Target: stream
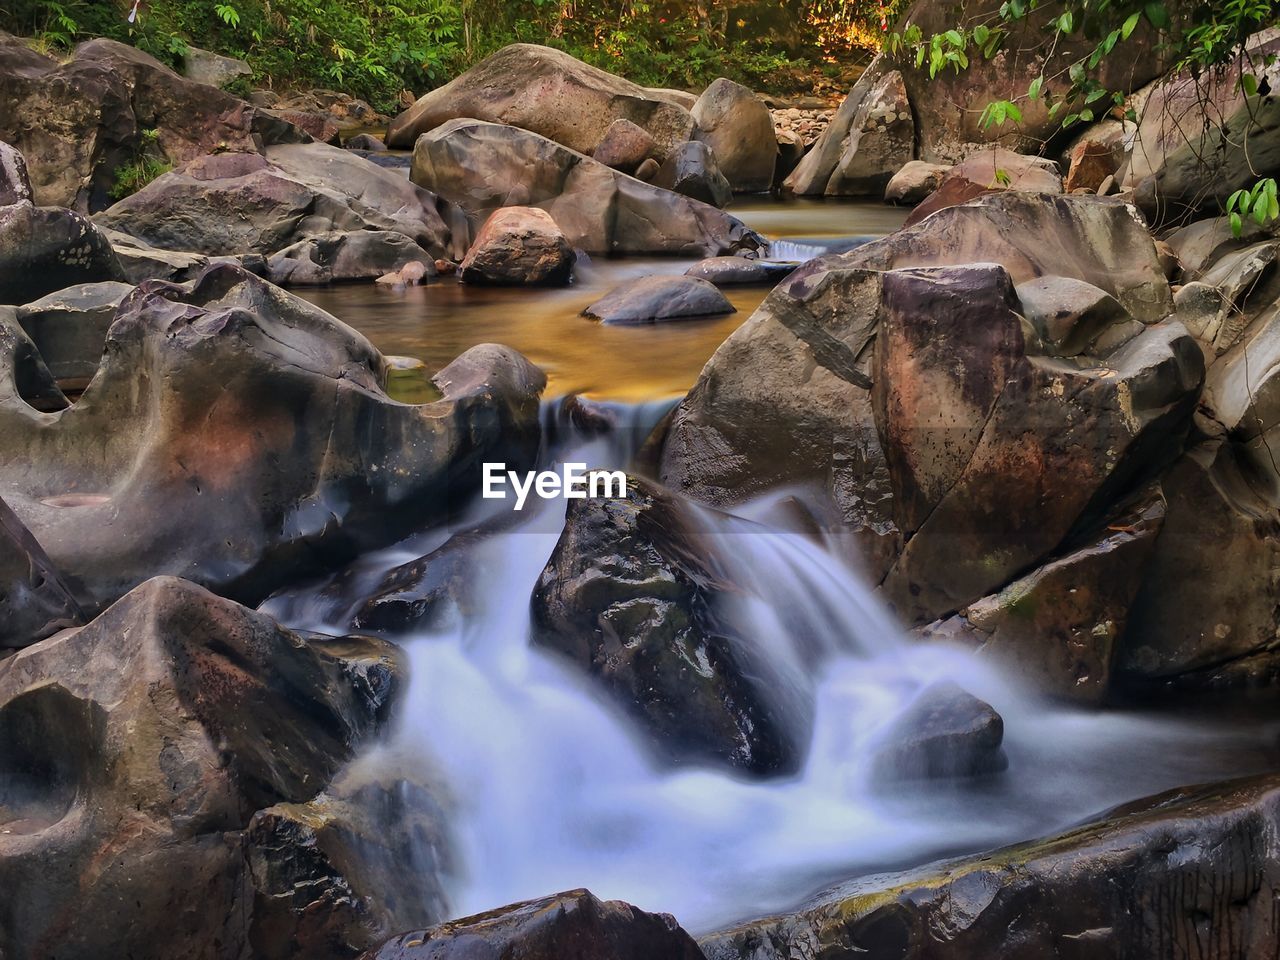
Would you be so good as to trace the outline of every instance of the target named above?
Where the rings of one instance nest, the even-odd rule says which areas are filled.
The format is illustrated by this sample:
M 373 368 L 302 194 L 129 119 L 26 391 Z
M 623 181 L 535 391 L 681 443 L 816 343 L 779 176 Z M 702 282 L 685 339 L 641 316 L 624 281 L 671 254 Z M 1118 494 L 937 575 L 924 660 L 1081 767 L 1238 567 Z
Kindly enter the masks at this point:
M 528 599 L 564 525 L 563 500 L 532 507 L 473 547 L 479 601 L 435 629 L 397 638 L 411 661 L 394 741 L 359 762 L 372 765 L 413 763 L 448 794 L 454 870 L 444 881 L 454 917 L 577 886 L 651 910 L 671 912 L 696 936 L 737 920 L 790 908 L 828 883 L 998 846 L 1059 830 L 1111 806 L 1176 786 L 1257 771 L 1273 763 L 1278 724 L 1133 712 L 1078 710 L 1045 703 L 964 651 L 909 641 L 869 587 L 818 542 L 767 527 L 768 503 L 748 505 L 736 519 L 706 512 L 704 542 L 740 590 L 731 615 L 740 633 L 763 651 L 814 717 L 807 760 L 797 776 L 747 781 L 714 769 L 662 768 L 611 701 L 572 668 L 531 647 Z M 448 280 L 398 293 L 368 285 L 327 288 L 302 294 L 367 334 L 383 352 L 420 357 L 433 371 L 476 342 L 501 341 L 521 351 L 548 372 L 547 419 L 565 395 L 582 392 L 613 406 L 621 425 L 605 437 L 561 431 L 543 453 L 544 467 L 571 460 L 621 469 L 652 426 L 693 382 L 708 357 L 768 293 L 762 289 L 728 290 L 739 313 L 720 319 L 637 328 L 602 327 L 576 314 L 621 279 L 650 272 L 683 272 L 689 260 L 588 263 L 567 291 L 476 290 Z M 946 679 L 989 702 L 1004 717 L 1007 772 L 975 782 L 917 781 L 890 788 L 872 783 L 869 767 L 877 735 L 930 683 Z M 902 212 L 876 206 L 758 203 L 734 209 L 750 225 L 774 238 L 795 240 L 883 233 L 899 224 Z M 343 633 L 323 582 L 295 588 L 268 601 L 265 608 L 292 627 Z M 448 531 L 414 532 L 399 546 L 364 557 L 358 568 L 369 580 L 492 518 L 493 505 L 478 505 Z

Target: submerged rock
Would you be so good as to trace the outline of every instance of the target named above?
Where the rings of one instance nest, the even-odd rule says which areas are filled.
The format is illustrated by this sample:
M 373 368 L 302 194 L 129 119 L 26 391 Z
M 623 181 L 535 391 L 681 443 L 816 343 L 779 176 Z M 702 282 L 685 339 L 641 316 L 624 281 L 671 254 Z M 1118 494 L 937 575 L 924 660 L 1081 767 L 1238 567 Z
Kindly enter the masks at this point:
M 467 283 L 501 285 L 565 285 L 571 280 L 576 255 L 567 238 L 547 211 L 534 207 L 504 207 L 494 212 L 480 229 L 473 244 L 460 266 L 462 280 Z
M 705 960 L 697 945 L 670 915 L 647 913 L 620 901 L 601 901 L 585 890 L 577 890 L 502 907 L 483 914 L 449 922 L 434 928 L 403 934 L 366 955 L 365 960 L 472 960 L 478 956 L 498 960 L 559 960 Z
M 256 603 L 286 580 L 340 566 L 359 552 L 397 540 L 418 525 L 442 519 L 477 488 L 482 460 L 529 464 L 538 446 L 538 397 L 544 376 L 507 347 L 477 346 L 434 376 L 444 399 L 418 407 L 395 403 L 383 393 L 384 359 L 361 335 L 306 303 L 235 267 L 217 265 L 188 285 L 145 282 L 124 301 L 107 335 L 101 367 L 80 401 L 52 417 L 36 413 L 22 398 L 21 384 L 35 375 L 29 357 L 14 354 L 0 371 L 0 492 L 65 573 L 80 579 L 95 602 L 107 603 L 157 574 L 181 575 L 233 597 Z
M 796 956 L 881 956 L 912 960 L 942 957 L 965 960 L 999 957 L 1162 958 L 1192 954 L 1217 960 L 1270 955 L 1280 947 L 1280 924 L 1273 909 L 1274 892 L 1280 885 L 1280 846 L 1274 826 L 1280 815 L 1280 782 L 1273 776 L 1176 790 L 1116 808 L 1093 822 L 1058 835 L 978 856 L 839 886 L 818 895 L 797 912 L 747 923 L 702 939 L 701 945 L 710 960 L 787 960 Z
M 690 276 L 648 276 L 626 282 L 585 308 L 582 314 L 607 324 L 638 324 L 716 316 L 734 313 L 735 309 L 714 284 L 706 280 Z
M 447 84 L 428 93 L 393 121 L 386 136 L 388 146 L 412 149 L 420 136 L 454 120 L 465 117 L 525 129 L 585 155 L 591 151 L 616 119 L 627 119 L 646 131 L 654 140 L 661 160 L 675 144 L 690 138 L 694 122 L 688 110 L 670 97 L 588 65 L 559 50 L 531 44 L 512 44 L 498 51 Z
M 306 802 L 319 793 L 357 748 L 385 725 L 397 683 L 398 666 L 391 646 L 372 639 L 310 640 L 280 628 L 274 621 L 177 579 L 159 578 L 140 586 L 86 627 L 54 637 L 0 662 L 0 880 L 6 891 L 0 949 L 6 956 L 100 958 L 104 944 L 126 956 L 172 955 L 210 960 L 246 952 L 251 904 L 242 833 L 256 810 L 281 802 Z
M 539 207 L 549 213 L 574 248 L 593 254 L 675 254 L 711 256 L 766 248 L 766 241 L 735 218 L 711 206 L 632 178 L 528 130 L 467 119 L 453 120 L 419 137 L 414 150 L 412 181 L 459 205 L 479 221 L 500 207 L 519 205 Z
M 716 607 L 728 585 L 722 582 L 700 534 L 697 515 L 665 490 L 629 477 L 626 498 L 570 500 L 565 529 L 535 588 L 532 601 L 536 644 L 563 656 L 600 683 L 641 726 L 660 753 L 673 762 L 714 762 L 762 775 L 798 769 L 806 736 L 794 706 L 786 701 L 774 668 L 749 641 L 733 635 Z
M 945 681 L 930 686 L 920 692 L 914 702 L 877 737 L 879 745 L 872 762 L 873 777 L 880 782 L 926 779 L 947 779 L 977 777 L 1003 771 L 1009 764 L 1001 746 L 1003 739 L 1003 720 L 991 706 L 953 683 Z
M 787 262 L 749 259 L 742 257 L 716 257 L 700 261 L 689 268 L 684 275 L 708 281 L 719 287 L 746 285 L 775 285 L 796 269 L 797 264 Z

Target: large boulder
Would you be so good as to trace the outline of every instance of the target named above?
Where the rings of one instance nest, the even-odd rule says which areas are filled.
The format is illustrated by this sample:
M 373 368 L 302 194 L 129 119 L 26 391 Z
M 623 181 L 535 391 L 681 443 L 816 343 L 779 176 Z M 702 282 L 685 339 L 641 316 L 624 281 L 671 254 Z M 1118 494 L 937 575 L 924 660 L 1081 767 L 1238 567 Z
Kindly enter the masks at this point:
M 535 588 L 532 604 L 536 644 L 563 656 L 602 685 L 640 724 L 661 756 L 673 762 L 714 762 L 762 775 L 797 769 L 805 741 L 792 704 L 787 703 L 764 652 L 733 632 L 721 607 L 726 591 L 732 591 L 708 551 L 696 512 L 662 489 L 629 477 L 626 498 L 571 499 L 565 528 Z
M 691 112 L 697 127 L 695 137 L 710 147 L 720 169 L 735 193 L 764 193 L 771 188 L 778 149 L 772 119 L 767 107 L 750 89 L 725 78 L 718 78 L 702 93 Z
M 77 283 L 125 280 L 124 271 L 105 234 L 81 214 L 57 207 L 36 207 L 30 198 L 34 193 L 23 156 L 7 144 L 0 142 L 0 303 L 22 304 Z M 0 60 L 6 49 L 0 43 Z
M 710 256 L 765 248 L 765 241 L 735 218 L 708 205 L 629 177 L 540 135 L 515 127 L 467 119 L 452 120 L 421 136 L 416 143 L 411 177 L 413 182 L 467 210 L 474 219 L 482 220 L 497 208 L 514 205 L 535 206 L 548 212 L 575 248 L 591 254 L 674 254 Z
M 96 217 L 97 223 L 159 248 L 210 255 L 273 254 L 305 238 L 352 231 L 384 231 L 401 234 L 434 257 L 460 258 L 465 251 L 470 234 L 451 204 L 353 153 L 322 144 L 286 144 L 269 148 L 265 154 L 219 154 L 202 157 L 166 174 Z
M 936 190 L 915 207 L 906 221 L 905 226 L 913 225 L 939 209 L 964 203 L 990 192 L 1010 190 L 1055 194 L 1063 193 L 1062 180 L 1055 163 L 1043 158 L 1019 154 L 998 147 L 980 150 L 949 169 L 942 177 Z
M 615 288 L 583 310 L 583 315 L 608 324 L 638 324 L 726 315 L 736 310 L 715 285 L 704 279 L 688 276 L 656 276 L 635 278 Z
M 217 54 L 188 44 L 182 56 L 183 75 L 194 82 L 222 88 L 241 78 L 252 77 L 253 71 L 249 64 L 242 60 Z
M 283 286 L 323 285 L 335 282 L 372 280 L 401 271 L 412 264 L 417 264 L 424 276 L 434 272 L 433 259 L 430 252 L 402 233 L 383 230 L 356 230 L 329 233 L 306 237 L 272 255 L 267 261 L 267 274 L 273 282 Z
M 318 309 L 231 265 L 219 265 L 184 286 L 148 280 L 123 302 L 106 336 L 100 369 L 80 400 L 52 417 L 35 412 L 22 397 L 23 383 L 33 378 L 31 358 L 14 352 L 0 370 L 0 492 L 64 572 L 79 579 L 97 603 L 109 602 L 158 573 L 184 576 L 227 595 L 257 603 L 284 580 L 351 560 L 355 553 L 402 538 L 413 526 L 443 518 L 454 503 L 474 491 L 482 460 L 529 463 L 538 445 L 538 396 L 545 378 L 514 351 L 491 345 L 476 346 L 434 377 L 443 399 L 419 407 L 399 404 L 384 394 L 385 360 L 364 337 Z
M 470 960 L 480 957 L 502 960 L 666 960 L 705 960 L 697 945 L 670 915 L 647 913 L 620 901 L 601 901 L 585 890 L 576 890 L 508 906 L 396 937 L 368 954 L 363 960 Z
M 606 130 L 604 135 L 591 152 L 592 158 L 624 173 L 633 174 L 642 163 L 653 156 L 656 146 L 654 139 L 642 128 L 627 119 L 621 118 L 612 123 Z
M 177 165 L 217 150 L 257 152 L 265 142 L 306 139 L 304 134 L 229 94 L 184 78 L 137 48 L 102 38 L 79 44 L 65 64 L 37 55 L 15 38 L 0 33 L 0 101 L 7 105 L 0 117 L 0 138 L 21 150 L 28 159 L 36 203 L 64 206 L 84 212 L 106 208 L 119 166 L 135 161 L 145 148 Z
M 950 169 L 949 165 L 932 163 L 918 160 L 912 160 L 904 165 L 895 173 L 886 186 L 884 197 L 886 202 L 898 204 L 914 205 L 921 202 L 938 189 L 944 176 Z
M 812 151 L 803 158 L 784 184 L 784 189 L 798 195 L 882 197 L 895 174 L 915 157 L 915 128 L 912 110 L 901 74 L 896 70 L 874 69 L 864 74 Z
M 876 420 L 892 480 L 895 521 L 904 538 L 903 549 L 883 584 L 887 599 L 908 621 L 926 622 L 983 597 L 1048 555 L 1074 531 L 1100 521 L 1100 513 L 1139 478 L 1155 474 L 1179 454 L 1204 376 L 1203 357 L 1193 338 L 1176 320 L 1154 325 L 1099 362 L 1070 364 L 1028 353 L 1014 290 L 1003 267 L 983 265 L 894 271 L 884 274 L 873 392 Z
M 0 499 L 0 648 L 24 647 L 66 628 L 77 626 L 83 622 L 81 609 L 73 590 L 34 538 L 4 501 Z
M 1260 91 L 1248 96 L 1240 83 L 1243 58 L 1220 70 L 1194 76 L 1187 72 L 1178 73 L 1157 86 L 1148 98 L 1133 137 L 1122 178 L 1122 186 L 1134 189 L 1135 201 L 1153 218 L 1176 220 L 1204 206 L 1214 213 L 1234 190 L 1252 186 L 1262 174 L 1280 169 L 1280 99 L 1275 92 L 1280 85 L 1280 34 L 1271 29 L 1252 37 L 1246 47 L 1249 65 L 1243 69 L 1255 74 Z
M 711 148 L 701 141 L 689 141 L 676 146 L 661 165 L 652 180 L 655 185 L 712 205 L 718 208 L 724 208 L 731 202 L 733 193 L 730 183 L 721 171 Z
M 278 803 L 310 801 L 388 720 L 400 670 L 394 648 L 376 639 L 310 639 L 282 629 L 270 618 L 214 596 L 185 581 L 161 577 L 140 586 L 83 629 L 61 633 L 0 662 L 0 880 L 7 892 L 0 910 L 0 951 L 11 957 L 99 958 L 105 943 L 122 955 L 217 958 L 247 954 L 253 907 L 243 836 L 255 812 Z
M 691 137 L 694 118 L 674 99 L 583 63 L 562 51 L 530 44 L 515 44 L 502 48 L 446 85 L 427 93 L 391 123 L 386 140 L 390 147 L 412 149 L 419 136 L 457 118 L 470 118 L 524 128 L 586 155 L 593 149 L 616 119 L 627 119 L 645 130 L 654 140 L 660 159 L 676 144 Z
M 702 939 L 701 945 L 709 960 L 787 960 L 796 956 L 976 960 L 994 957 L 1129 958 L 1140 960 L 1196 955 L 1214 960 L 1267 956 L 1280 949 L 1280 925 L 1273 907 L 1280 880 L 1280 782 L 1273 776 L 1177 790 L 1114 809 L 1095 821 L 1054 836 L 977 856 L 838 886 L 818 895 L 794 913 L 746 923 Z
M 929 61 L 917 66 L 914 49 L 884 58 L 883 68 L 899 70 L 914 112 L 920 160 L 955 163 L 970 155 L 975 145 L 998 143 L 1014 151 L 1034 153 L 1061 131 L 1061 115 L 1050 116 L 1047 98 L 1031 100 L 1024 96 L 1034 78 L 1065 78 L 1071 65 L 1088 58 L 1098 43 L 1091 31 L 1078 29 L 1070 35 L 1057 35 L 1052 23 L 1062 12 L 1049 3 L 1028 10 L 1023 17 L 999 25 L 1006 31 L 997 51 L 989 59 L 971 41 L 967 47 L 968 67 L 957 71 L 947 66 L 932 76 Z M 1136 90 L 1165 73 L 1168 61 L 1157 32 L 1141 19 L 1132 34 L 1089 73 L 1107 90 L 1126 92 Z M 919 27 L 926 41 L 961 25 L 996 24 L 1002 0 L 962 0 L 953 4 L 940 4 L 932 0 L 914 0 L 904 9 L 895 28 L 900 32 L 912 24 Z M 1017 98 L 1023 116 L 1017 124 L 983 126 L 983 111 L 988 102 Z
M 1114 201 L 1005 192 L 938 212 L 927 221 L 844 254 L 805 263 L 771 293 L 754 315 L 721 345 L 674 416 L 663 447 L 660 471 L 664 483 L 679 492 L 716 505 L 733 505 L 782 486 L 811 486 L 833 528 L 855 534 L 860 556 L 872 563 L 872 577 L 879 581 L 897 550 L 888 473 L 869 399 L 874 370 L 871 363 L 879 320 L 882 271 L 901 267 L 982 262 L 1003 264 L 1014 283 L 1025 283 L 1047 275 L 1072 276 L 1107 292 L 1136 320 L 1150 324 L 1169 315 L 1173 304 L 1150 236 L 1133 209 Z
M 460 266 L 462 280 L 467 283 L 501 285 L 565 285 L 571 280 L 576 255 L 570 243 L 551 216 L 544 210 L 534 207 L 504 207 L 494 212 L 479 230 L 473 244 Z

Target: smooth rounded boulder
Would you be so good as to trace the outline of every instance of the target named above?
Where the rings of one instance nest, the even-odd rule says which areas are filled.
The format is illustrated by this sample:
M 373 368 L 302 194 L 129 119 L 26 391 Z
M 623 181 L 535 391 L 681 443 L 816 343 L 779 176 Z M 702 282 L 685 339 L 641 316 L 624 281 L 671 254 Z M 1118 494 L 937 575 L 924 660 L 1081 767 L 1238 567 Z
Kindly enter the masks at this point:
M 696 126 L 695 138 L 710 147 L 720 170 L 735 193 L 753 193 L 766 192 L 771 188 L 778 150 L 772 119 L 765 104 L 748 88 L 722 77 L 707 87 L 693 107 L 692 113 Z
M 479 230 L 472 246 L 460 265 L 461 279 L 467 283 L 485 285 L 565 285 L 571 280 L 576 256 L 571 244 L 549 213 L 536 207 L 504 207 L 494 212 Z
M 389 644 L 369 638 L 310 638 L 285 630 L 268 616 L 243 608 L 182 580 L 158 577 L 137 588 L 87 626 L 55 636 L 0 662 L 0 880 L 8 891 L 0 947 L 6 956 L 57 956 L 78 960 L 100 957 L 104 941 L 126 954 L 154 955 L 157 942 L 174 955 L 208 960 L 246 952 L 257 935 L 243 832 L 256 811 L 274 804 L 308 802 L 387 724 L 399 681 L 399 656 Z
M 701 141 L 688 141 L 677 146 L 657 170 L 652 179 L 653 184 L 719 208 L 724 208 L 731 202 L 733 191 L 729 182 L 720 169 L 711 148 Z
M 585 308 L 582 314 L 606 324 L 638 324 L 726 315 L 735 312 L 735 308 L 713 284 L 706 280 L 691 276 L 648 276 L 626 282 Z
M 433 378 L 443 399 L 417 407 L 394 402 L 384 392 L 386 361 L 363 336 L 327 314 L 235 266 L 219 264 L 185 285 L 146 281 L 124 300 L 103 344 L 99 371 L 76 403 L 52 415 L 38 414 L 22 397 L 35 377 L 31 356 L 0 357 L 0 493 L 65 573 L 80 580 L 95 603 L 103 605 L 158 574 L 181 575 L 230 597 L 257 603 L 283 582 L 348 563 L 357 553 L 400 539 L 413 527 L 440 520 L 477 490 L 483 460 L 529 464 L 539 444 L 538 403 L 544 375 L 512 350 L 492 345 L 473 347 Z
M 646 160 L 651 158 L 656 151 L 656 143 L 647 131 L 628 120 L 620 118 L 616 120 L 608 127 L 600 141 L 591 152 L 591 156 L 599 162 L 625 173 L 632 174 Z
M 740 257 L 716 257 L 700 261 L 689 268 L 684 275 L 705 280 L 719 287 L 747 285 L 772 285 L 778 283 L 796 269 L 797 263 L 751 259 Z
M 625 119 L 644 129 L 653 139 L 661 160 L 675 144 L 689 139 L 695 126 L 688 110 L 674 98 L 643 87 L 575 59 L 567 53 L 549 47 L 520 43 L 504 47 L 450 82 L 424 95 L 391 123 L 386 139 L 389 147 L 412 149 L 420 136 L 454 119 L 469 118 L 519 127 L 545 137 L 579 153 L 589 154 L 615 120 Z
M 735 218 L 711 206 L 630 177 L 544 137 L 520 128 L 460 118 L 421 135 L 415 146 L 411 176 L 413 182 L 461 207 L 479 224 L 498 208 L 515 205 L 539 207 L 549 213 L 575 249 L 594 255 L 651 254 L 709 256 L 765 249 L 766 241 Z

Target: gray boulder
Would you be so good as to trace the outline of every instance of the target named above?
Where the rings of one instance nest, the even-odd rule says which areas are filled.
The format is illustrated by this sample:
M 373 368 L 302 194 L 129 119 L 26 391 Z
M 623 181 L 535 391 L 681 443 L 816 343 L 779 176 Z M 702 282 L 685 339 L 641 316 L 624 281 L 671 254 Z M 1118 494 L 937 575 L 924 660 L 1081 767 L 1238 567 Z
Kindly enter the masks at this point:
M 497 208 L 515 205 L 539 207 L 549 213 L 574 248 L 594 254 L 676 254 L 710 256 L 763 249 L 766 241 L 736 219 L 710 206 L 632 178 L 539 135 L 514 127 L 460 118 L 430 131 L 417 140 L 411 177 L 413 182 L 465 209 L 472 218 L 480 222 Z
M 608 324 L 637 324 L 717 316 L 733 313 L 735 309 L 714 284 L 706 280 L 689 276 L 647 276 L 624 283 L 584 309 L 583 315 Z
M 772 119 L 767 106 L 748 88 L 722 77 L 716 80 L 701 94 L 691 113 L 696 125 L 695 138 L 709 145 L 721 171 L 735 193 L 764 193 L 771 188 L 778 150 Z
M 588 154 L 599 142 L 616 119 L 627 119 L 645 130 L 654 139 L 660 160 L 675 144 L 690 139 L 694 122 L 688 110 L 674 99 L 588 65 L 557 49 L 529 44 L 513 44 L 498 51 L 447 84 L 429 92 L 393 121 L 385 138 L 389 147 L 412 149 L 420 136 L 454 119 L 465 118 L 510 125 L 536 133 L 583 155 Z
M 926 779 L 955 779 L 982 776 L 1003 771 L 1009 763 L 1003 751 L 1003 719 L 991 706 L 948 680 L 931 685 L 920 692 L 912 703 L 877 736 L 877 747 L 872 763 L 873 777 L 882 783 Z
M 797 265 L 789 262 L 749 259 L 742 257 L 715 257 L 700 261 L 689 268 L 684 275 L 708 281 L 718 287 L 750 285 L 775 285 L 795 270 Z
M 242 60 L 217 54 L 188 44 L 183 54 L 183 75 L 194 82 L 220 88 L 225 87 L 239 78 L 252 76 L 253 71 L 249 64 Z
M 324 234 L 305 238 L 271 256 L 267 261 L 268 276 L 273 282 L 284 286 L 319 285 L 337 282 L 375 279 L 400 270 L 410 263 L 433 264 L 432 254 L 404 234 L 392 231 L 359 230 Z
M 657 171 L 652 182 L 656 185 L 718 208 L 724 208 L 731 202 L 733 191 L 729 182 L 721 171 L 710 147 L 701 141 L 689 141 L 676 146 Z
M 49 371 L 62 389 L 82 390 L 97 371 L 107 331 L 114 320 L 119 305 L 134 288 L 129 284 L 117 281 L 75 285 L 18 308 L 14 317 L 33 342 Z

